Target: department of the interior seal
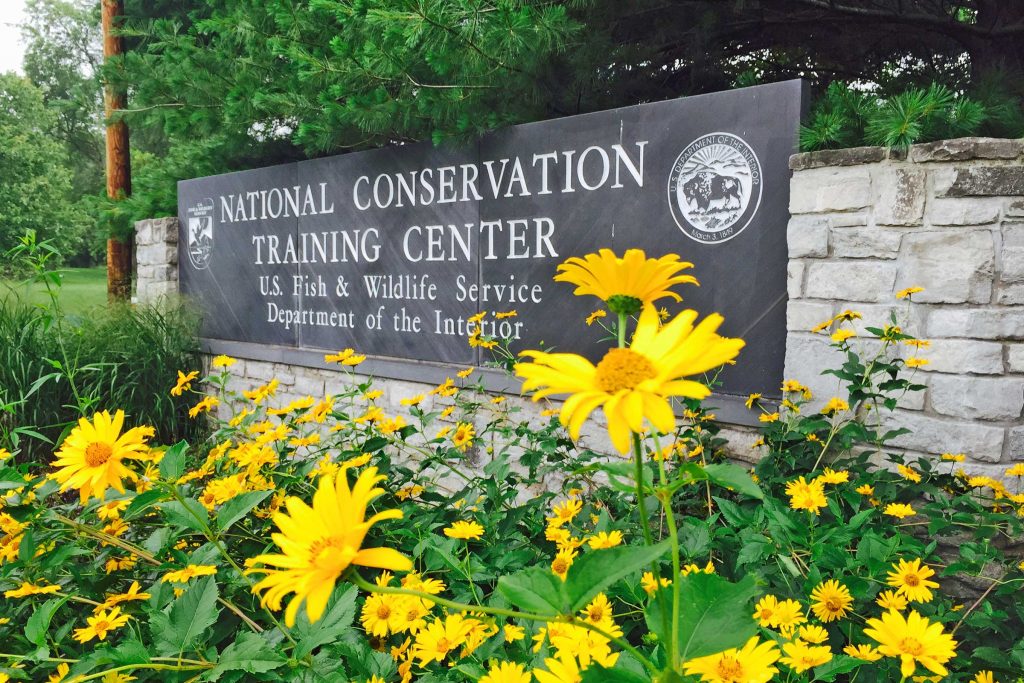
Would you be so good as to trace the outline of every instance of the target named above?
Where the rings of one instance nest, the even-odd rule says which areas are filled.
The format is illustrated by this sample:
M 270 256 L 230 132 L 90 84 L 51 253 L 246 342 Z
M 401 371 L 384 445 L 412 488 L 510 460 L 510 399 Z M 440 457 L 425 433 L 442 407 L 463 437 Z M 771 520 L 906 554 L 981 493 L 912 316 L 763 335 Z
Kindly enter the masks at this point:
M 201 270 L 208 267 L 212 256 L 214 233 L 213 227 L 214 219 L 214 203 L 212 199 L 205 199 L 187 208 L 187 251 L 189 259 L 194 268 Z
M 755 153 L 743 139 L 730 133 L 716 132 L 698 138 L 689 144 L 677 158 L 671 169 L 668 184 L 668 198 L 673 217 L 680 229 L 690 238 L 702 243 L 719 243 L 733 238 L 748 226 L 759 208 L 762 188 L 762 173 L 760 163 Z

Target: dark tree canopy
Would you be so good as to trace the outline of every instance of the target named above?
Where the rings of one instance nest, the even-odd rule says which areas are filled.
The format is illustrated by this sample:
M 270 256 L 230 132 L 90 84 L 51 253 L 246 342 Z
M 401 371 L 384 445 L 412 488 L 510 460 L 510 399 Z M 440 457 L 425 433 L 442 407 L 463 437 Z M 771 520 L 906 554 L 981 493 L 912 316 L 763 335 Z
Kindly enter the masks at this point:
M 963 94 L 994 87 L 1018 97 L 1024 89 L 1024 0 L 569 0 L 563 1 L 457 0 L 127 0 L 130 51 L 123 65 L 109 71 L 131 88 L 130 123 L 137 129 L 163 131 L 149 136 L 148 149 L 171 159 L 154 162 L 141 180 L 141 189 L 163 187 L 175 176 L 203 174 L 404 141 L 459 139 L 504 125 L 796 77 L 807 78 L 819 91 L 833 81 L 851 82 L 884 95 L 937 82 Z M 145 210 L 174 210 L 162 200 L 149 202 Z

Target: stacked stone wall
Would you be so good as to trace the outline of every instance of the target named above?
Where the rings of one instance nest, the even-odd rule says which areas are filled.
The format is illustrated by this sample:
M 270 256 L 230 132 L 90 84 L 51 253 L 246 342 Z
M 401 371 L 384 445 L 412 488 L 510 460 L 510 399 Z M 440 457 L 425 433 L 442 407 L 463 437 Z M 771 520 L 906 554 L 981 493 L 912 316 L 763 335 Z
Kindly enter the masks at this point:
M 909 333 L 932 342 L 920 355 L 930 361 L 914 378 L 928 388 L 907 396 L 899 409 L 886 419 L 889 427 L 911 430 L 893 441 L 912 456 L 933 457 L 943 453 L 965 453 L 973 463 L 972 472 L 1000 474 L 1011 461 L 1024 460 L 1024 194 L 1024 141 L 970 138 L 914 146 L 901 155 L 882 148 L 861 148 L 792 156 L 788 281 L 789 289 L 786 376 L 808 383 L 822 402 L 839 393 L 838 379 L 820 372 L 841 363 L 841 354 L 829 346 L 828 334 L 813 334 L 810 328 L 848 308 L 864 314 L 858 325 L 884 326 L 892 310 Z M 895 292 L 914 286 L 925 287 L 910 303 L 895 301 Z
M 174 217 L 141 220 L 135 224 L 136 263 L 137 265 L 135 299 L 138 303 L 150 303 L 178 292 L 178 219 Z

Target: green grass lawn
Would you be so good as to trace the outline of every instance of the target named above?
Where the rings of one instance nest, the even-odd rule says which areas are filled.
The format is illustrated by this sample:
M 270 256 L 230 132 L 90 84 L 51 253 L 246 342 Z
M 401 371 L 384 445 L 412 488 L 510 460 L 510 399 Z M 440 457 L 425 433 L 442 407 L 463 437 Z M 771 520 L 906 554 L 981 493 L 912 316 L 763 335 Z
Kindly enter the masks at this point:
M 106 303 L 106 268 L 102 266 L 91 268 L 74 268 L 62 269 L 63 283 L 60 289 L 60 302 L 63 309 L 70 314 L 81 314 L 92 308 Z M 11 298 L 24 303 L 45 303 L 49 301 L 44 285 L 40 284 L 0 279 L 0 298 Z

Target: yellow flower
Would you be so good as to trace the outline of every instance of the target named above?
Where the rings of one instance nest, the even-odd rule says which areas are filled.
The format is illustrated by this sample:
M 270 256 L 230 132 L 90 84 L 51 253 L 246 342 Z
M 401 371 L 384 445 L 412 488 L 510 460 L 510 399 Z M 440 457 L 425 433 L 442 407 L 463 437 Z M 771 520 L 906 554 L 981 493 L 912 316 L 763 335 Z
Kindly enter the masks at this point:
M 878 661 L 882 658 L 882 654 L 878 652 L 878 650 L 871 646 L 866 644 L 856 645 L 850 644 L 845 647 L 843 652 L 850 656 L 863 661 L 872 662 Z
M 96 510 L 97 516 L 102 520 L 111 520 L 120 518 L 120 513 L 126 509 L 130 504 L 131 500 L 113 500 L 100 505 Z
M 874 489 L 872 485 L 868 484 L 864 484 L 856 488 L 855 490 L 857 493 L 863 495 L 870 496 L 874 495 Z
M 776 604 L 771 626 L 780 630 L 785 634 L 790 634 L 798 625 L 807 622 L 802 607 L 796 600 L 788 599 L 779 602 Z
M 745 401 L 745 405 L 747 409 L 752 409 L 754 405 L 758 400 L 762 398 L 762 393 L 751 393 Z
M 524 639 L 525 635 L 525 631 L 523 627 L 512 624 L 505 624 L 503 628 L 504 632 L 504 637 L 506 642 L 515 642 Z
M 70 666 L 66 663 L 60 663 L 57 667 L 56 671 L 48 677 L 48 683 L 59 683 L 65 679 L 70 671 Z
M 912 339 L 906 339 L 902 342 L 908 346 L 919 349 L 922 348 L 930 348 L 931 342 L 926 340 Z
M 370 595 L 366 600 L 361 611 L 361 623 L 368 634 L 379 637 L 384 637 L 391 633 L 400 632 L 400 625 L 403 619 L 400 613 L 403 609 L 402 602 L 405 597 L 392 594 L 384 594 L 376 593 Z
M 994 674 L 990 671 L 986 670 L 984 671 L 980 671 L 972 678 L 970 683 L 999 683 L 994 680 Z
M 444 529 L 443 532 L 447 537 L 464 540 L 476 540 L 481 538 L 484 532 L 484 527 L 477 522 L 460 520 L 455 522 L 450 526 Z
M 825 484 L 835 485 L 849 482 L 849 472 L 845 470 L 837 471 L 826 467 L 820 476 L 815 479 L 818 480 Z
M 890 503 L 885 507 L 884 512 L 885 515 L 892 516 L 900 519 L 914 515 L 916 512 L 911 505 L 899 503 Z
M 607 317 L 607 312 L 603 309 L 599 309 L 591 313 L 586 319 L 586 324 L 590 326 L 599 319 Z
M 1024 477 L 1024 463 L 1019 463 L 1014 465 L 1005 471 L 1005 477 Z
M 571 394 L 563 406 L 559 419 L 577 440 L 583 423 L 593 410 L 603 405 L 611 441 L 621 454 L 629 450 L 632 433 L 643 431 L 645 417 L 659 432 L 668 433 L 674 432 L 676 421 L 670 402 L 671 397 L 680 396 L 702 399 L 711 393 L 704 384 L 680 378 L 699 374 L 722 365 L 735 357 L 744 344 L 743 340 L 722 338 L 716 332 L 723 319 L 714 313 L 695 326 L 696 312 L 689 309 L 662 327 L 653 306 L 644 306 L 630 348 L 611 348 L 596 367 L 580 355 L 526 350 L 523 355 L 532 358 L 533 362 L 516 364 L 516 373 L 524 378 L 523 391 L 534 391 L 534 401 L 555 394 Z
M 908 600 L 902 593 L 890 590 L 880 592 L 875 602 L 881 607 L 886 610 L 894 610 L 901 611 L 907 608 Z
M 338 363 L 345 366 L 355 366 L 361 363 L 366 359 L 365 355 L 357 355 L 353 348 L 347 348 L 335 354 L 328 354 L 324 356 L 324 363 Z
M 918 293 L 924 291 L 924 288 L 917 286 L 913 286 L 902 290 L 896 293 L 896 298 L 899 299 L 911 298 L 913 294 Z
M 832 341 L 835 343 L 843 343 L 849 339 L 857 336 L 855 331 L 846 328 L 842 328 L 835 331 L 831 336 Z
M 547 670 L 534 668 L 533 673 L 538 683 L 579 683 L 581 679 L 581 671 L 576 659 L 572 656 L 567 654 L 552 658 L 544 659 Z
M 281 408 L 272 408 L 267 410 L 267 414 L 277 416 L 285 415 L 289 413 L 307 409 L 313 405 L 314 401 L 313 397 L 309 395 L 296 400 Z
M 205 396 L 202 400 L 189 410 L 189 416 L 193 418 L 197 417 L 200 413 L 211 410 L 213 408 L 219 405 L 219 400 L 213 396 Z
M 830 415 L 839 412 L 849 410 L 849 404 L 844 400 L 837 397 L 832 397 L 820 411 L 824 415 Z
M 811 593 L 811 609 L 821 621 L 827 623 L 844 617 L 853 601 L 848 589 L 836 580 L 832 579 L 818 585 Z
M 424 666 L 433 661 L 442 662 L 448 654 L 462 645 L 479 622 L 474 619 L 467 619 L 458 614 L 453 614 L 444 619 L 437 619 L 428 624 L 417 632 L 412 649 L 412 656 L 419 660 L 420 665 Z
M 776 611 L 779 603 L 775 596 L 770 594 L 762 597 L 755 606 L 755 611 L 753 615 L 753 619 L 757 620 L 762 627 L 769 627 L 775 625 Z
M 185 583 L 196 577 L 202 576 L 213 575 L 217 573 L 216 566 L 188 564 L 184 569 L 172 571 L 165 574 L 162 578 L 162 582 L 177 583 Z
M 253 592 L 261 594 L 261 604 L 279 611 L 283 596 L 294 593 L 285 613 L 286 624 L 290 627 L 294 625 L 298 609 L 304 601 L 309 622 L 315 622 L 321 617 L 338 578 L 351 565 L 406 571 L 412 570 L 412 561 L 391 548 L 361 548 L 365 535 L 374 524 L 383 520 L 402 518 L 401 510 L 384 510 L 366 519 L 367 505 L 385 491 L 375 485 L 386 477 L 377 473 L 377 467 L 370 467 L 359 474 L 353 486 L 349 487 L 347 470 L 343 470 L 336 478 L 328 475 L 321 478 L 311 507 L 297 497 L 288 497 L 285 502 L 288 512 L 274 514 L 273 520 L 280 531 L 271 536 L 283 553 L 258 555 L 251 562 L 269 565 L 246 570 L 267 574 L 253 588 Z
M 905 360 L 907 367 L 913 368 L 917 368 L 922 367 L 929 364 L 931 360 L 915 357 Z
M 900 559 L 898 564 L 893 565 L 894 571 L 888 572 L 887 584 L 897 589 L 897 592 L 913 602 L 929 602 L 933 599 L 932 588 L 938 588 L 939 584 L 928 579 L 936 573 L 929 566 L 921 564 L 920 558 L 916 558 L 910 562 Z
M 280 383 L 278 379 L 274 378 L 268 383 L 253 390 L 242 391 L 243 396 L 257 404 L 261 403 L 269 397 L 274 395 Z
M 18 588 L 5 591 L 4 598 L 18 598 L 27 597 L 32 595 L 51 594 L 59 592 L 62 588 L 58 585 L 50 585 L 42 584 L 38 585 L 25 581 Z
M 495 312 L 494 314 L 495 318 L 499 320 L 504 319 L 517 317 L 518 313 L 516 309 L 504 312 Z
M 199 375 L 199 371 L 191 371 L 187 374 L 177 371 L 177 381 L 175 386 L 170 390 L 170 394 L 174 396 L 181 396 L 183 392 L 191 388 L 191 382 L 195 380 Z
M 760 642 L 758 637 L 754 636 L 740 649 L 734 648 L 712 655 L 696 658 L 684 663 L 684 672 L 688 675 L 701 675 L 700 681 L 712 683 L 767 683 L 779 669 L 773 665 L 779 660 L 780 656 L 776 643 L 772 641 Z
M 467 378 L 474 372 L 475 368 L 470 367 L 456 373 L 459 378 L 463 379 Z
M 425 398 L 425 394 L 419 394 L 409 398 L 401 399 L 400 404 L 404 406 L 418 406 Z
M 828 632 L 822 627 L 818 625 L 812 624 L 811 625 L 801 626 L 798 631 L 800 639 L 808 643 L 817 644 L 825 643 L 828 639 Z
M 551 571 L 558 576 L 564 581 L 567 573 L 572 564 L 577 554 L 576 550 L 568 548 L 564 548 L 559 550 L 551 564 Z
M 459 450 L 464 451 L 470 446 L 475 435 L 475 427 L 470 423 L 463 423 L 459 422 L 456 427 L 455 432 L 452 438 L 453 445 Z
M 772 413 L 762 413 L 758 418 L 760 422 L 765 423 L 777 422 L 780 418 L 779 412 L 774 412 Z
M 211 362 L 211 366 L 215 368 L 227 368 L 233 366 L 237 361 L 233 358 L 223 354 L 215 357 Z
M 919 472 L 908 466 L 901 464 L 896 466 L 900 475 L 905 479 L 919 484 L 923 480 Z
M 610 532 L 600 532 L 588 538 L 587 541 L 591 549 L 605 549 L 615 547 L 619 545 L 623 542 L 623 537 L 621 531 L 615 530 Z
M 108 595 L 102 606 L 98 607 L 96 611 L 103 608 L 111 608 L 125 602 L 140 600 L 148 600 L 152 596 L 148 593 L 140 592 L 141 587 L 138 581 L 133 581 L 126 593 L 114 594 Z
M 828 646 L 809 645 L 800 640 L 783 644 L 783 651 L 786 656 L 781 658 L 781 662 L 786 664 L 799 674 L 809 669 L 826 663 L 832 659 L 832 652 Z
M 820 509 L 827 506 L 827 501 L 824 491 L 824 484 L 818 478 L 808 483 L 803 476 L 786 484 L 786 493 L 790 498 L 790 507 L 795 510 L 807 510 L 817 515 L 820 514 Z
M 502 662 L 495 662 L 484 676 L 478 679 L 478 683 L 529 683 L 532 679 L 531 675 L 522 664 L 504 661 Z
M 84 643 L 96 638 L 100 640 L 105 640 L 108 632 L 125 625 L 128 621 L 129 617 L 120 613 L 120 608 L 115 607 L 108 611 L 99 611 L 93 616 L 87 617 L 88 627 L 76 629 L 73 637 L 80 642 Z
M 661 587 L 666 587 L 672 582 L 666 578 L 660 578 L 656 579 L 650 571 L 644 572 L 641 578 L 641 586 L 646 593 L 650 595 L 657 591 Z
M 645 252 L 639 249 L 628 249 L 622 257 L 617 257 L 611 249 L 602 249 L 596 254 L 570 258 L 558 266 L 554 281 L 577 285 L 574 294 L 578 296 L 592 295 L 612 305 L 612 310 L 616 313 L 614 297 L 633 300 L 635 309 L 625 313 L 636 313 L 640 308 L 640 304 L 648 304 L 665 297 L 670 297 L 676 301 L 681 301 L 681 297 L 669 289 L 676 284 L 699 284 L 693 276 L 679 274 L 684 270 L 692 268 L 694 264 L 680 261 L 678 255 L 671 254 L 658 258 L 647 258 Z
M 106 411 L 96 413 L 91 422 L 83 417 L 64 441 L 53 464 L 58 470 L 48 476 L 61 484 L 60 491 L 77 487 L 83 504 L 92 496 L 102 499 L 109 486 L 124 494 L 123 479 L 137 480 L 137 475 L 123 464 L 124 459 L 139 458 L 149 450 L 145 442 L 155 431 L 150 427 L 136 427 L 121 434 L 125 413 L 119 409 L 113 417 Z
M 379 398 L 383 395 L 383 391 L 378 389 L 366 392 L 363 396 L 364 399 L 368 401 L 372 401 Z
M 920 664 L 933 673 L 944 677 L 949 674 L 944 664 L 956 656 L 955 649 L 957 644 L 949 634 L 944 633 L 942 625 L 930 622 L 915 611 L 911 611 L 906 618 L 896 610 L 891 610 L 877 619 L 869 619 L 864 634 L 879 643 L 878 651 L 885 656 L 899 658 L 901 662 L 901 675 L 907 677 L 913 675 L 916 669 L 916 664 Z

